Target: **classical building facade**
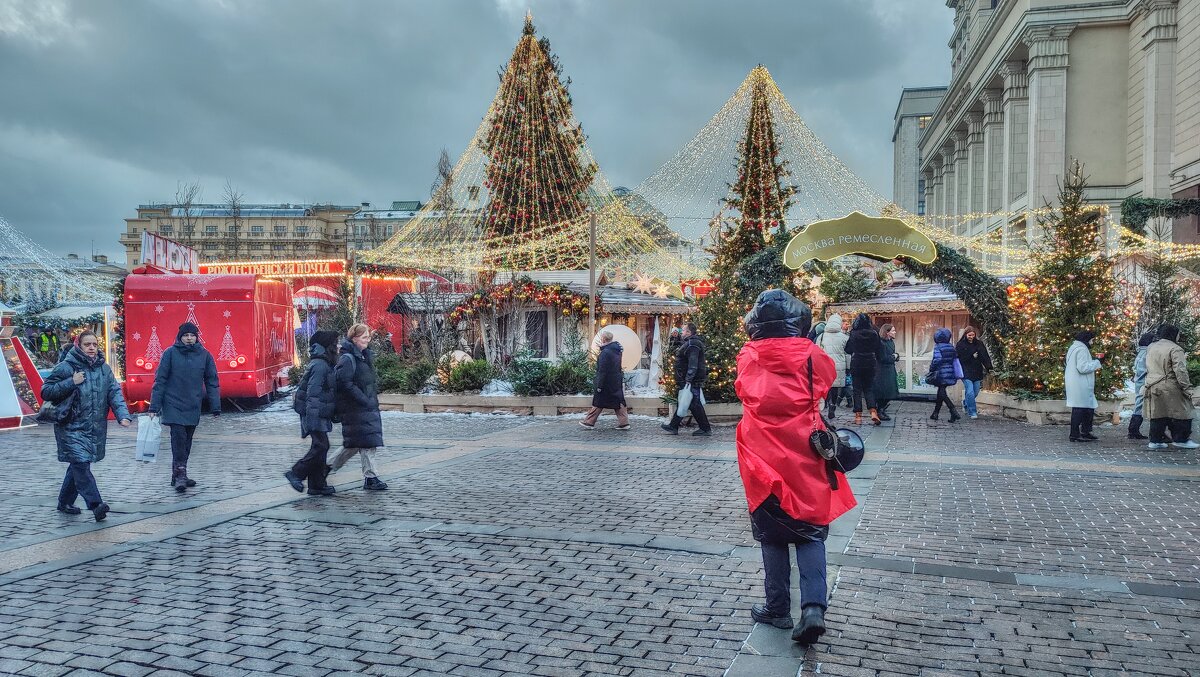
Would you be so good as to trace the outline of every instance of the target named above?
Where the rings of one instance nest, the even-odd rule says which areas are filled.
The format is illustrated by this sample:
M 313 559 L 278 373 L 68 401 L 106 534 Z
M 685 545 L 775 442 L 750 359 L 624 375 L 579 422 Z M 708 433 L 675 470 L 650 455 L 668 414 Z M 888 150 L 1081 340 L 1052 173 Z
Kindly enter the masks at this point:
M 173 204 L 138 205 L 136 217 L 126 219 L 126 230 L 119 239 L 127 252 L 127 267 L 131 270 L 139 265 L 142 232 L 148 230 L 196 249 L 202 261 L 253 261 L 260 260 L 345 258 L 347 251 L 347 220 L 360 208 L 336 205 L 246 204 L 235 210 L 226 205 L 214 204 L 179 205 Z
M 920 215 L 925 214 L 925 181 L 921 174 L 920 140 L 938 105 L 947 91 L 947 87 L 924 87 L 920 88 L 904 88 L 895 112 L 892 138 L 894 153 L 893 188 L 892 201 L 908 213 Z
M 1089 181 L 1088 200 L 1109 205 L 1117 221 L 1120 201 L 1129 195 L 1160 198 L 1200 196 L 1200 2 L 1186 0 L 946 0 L 955 13 L 955 30 L 950 41 L 952 77 L 947 93 L 934 112 L 919 144 L 927 214 L 959 216 L 984 212 L 1017 212 L 1055 201 L 1064 172 L 1073 158 L 1082 162 Z M 997 241 L 1036 238 L 1037 228 L 1022 218 L 957 219 L 960 234 L 994 233 Z M 1172 236 L 1176 242 L 1200 242 L 1196 219 L 1176 220 Z

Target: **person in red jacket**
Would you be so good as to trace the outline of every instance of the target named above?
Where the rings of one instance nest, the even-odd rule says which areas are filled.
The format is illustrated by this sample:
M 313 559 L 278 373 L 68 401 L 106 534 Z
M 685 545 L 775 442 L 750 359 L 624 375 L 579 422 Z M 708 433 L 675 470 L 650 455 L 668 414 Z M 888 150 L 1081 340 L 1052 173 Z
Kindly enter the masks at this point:
M 844 474 L 835 470 L 810 446 L 810 435 L 825 425 L 820 415 L 821 402 L 838 376 L 832 358 L 806 338 L 811 320 L 811 309 L 787 292 L 778 289 L 762 292 L 744 322 L 750 338 L 737 357 L 738 376 L 734 386 L 745 411 L 737 428 L 736 445 L 740 472 L 748 502 L 754 538 L 760 542 L 764 564 L 766 605 L 753 605 L 751 614 L 755 621 L 786 629 L 793 627 L 789 583 L 791 567 L 789 547 L 795 548 L 801 595 L 801 619 L 792 632 L 793 641 L 810 645 L 825 633 L 824 616 L 828 601 L 825 542 L 829 524 L 857 504 Z

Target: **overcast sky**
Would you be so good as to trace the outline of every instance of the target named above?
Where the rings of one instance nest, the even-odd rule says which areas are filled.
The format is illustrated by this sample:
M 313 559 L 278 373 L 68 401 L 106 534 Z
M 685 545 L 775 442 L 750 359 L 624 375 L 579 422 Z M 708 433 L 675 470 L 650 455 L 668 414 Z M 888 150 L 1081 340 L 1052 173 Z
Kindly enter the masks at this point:
M 497 89 L 497 72 L 512 52 L 528 7 L 572 80 L 571 95 L 593 153 L 612 185 L 634 186 L 675 154 L 729 97 L 755 63 L 764 63 L 796 110 L 833 151 L 882 195 L 891 198 L 892 116 L 902 87 L 946 84 L 952 14 L 941 0 L 554 0 L 0 0 L 0 216 L 55 253 L 99 251 L 125 259 L 117 238 L 139 203 L 172 200 L 179 181 L 200 181 L 207 201 L 219 202 L 227 177 L 253 202 L 380 202 L 427 198 L 440 148 L 458 158 Z

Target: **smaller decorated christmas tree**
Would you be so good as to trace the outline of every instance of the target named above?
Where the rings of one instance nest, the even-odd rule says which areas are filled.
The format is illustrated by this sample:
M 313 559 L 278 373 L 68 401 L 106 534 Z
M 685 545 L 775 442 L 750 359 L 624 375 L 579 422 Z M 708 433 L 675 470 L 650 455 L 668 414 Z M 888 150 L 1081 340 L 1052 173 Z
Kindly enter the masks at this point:
M 1102 212 L 1084 203 L 1085 178 L 1077 161 L 1068 174 L 1059 195 L 1060 208 L 1038 222 L 1045 230 L 1044 243 L 1032 252 L 1033 269 L 1007 288 L 1013 329 L 1004 337 L 1007 359 L 1003 380 L 1008 391 L 1048 398 L 1063 398 L 1065 356 L 1077 333 L 1085 331 L 1095 332 L 1091 353 L 1111 356 L 1096 375 L 1096 396 L 1108 399 L 1124 386 L 1131 367 L 1130 346 L 1139 309 L 1114 275 L 1114 260 L 1106 255 L 1101 235 Z
M 236 363 L 238 355 L 235 347 L 230 325 L 225 325 L 225 331 L 219 351 L 217 356 L 217 360 L 227 362 Z
M 202 333 L 200 329 L 200 325 L 195 314 L 195 303 L 187 303 L 188 310 L 188 314 L 185 320 L 185 322 L 191 323 L 197 327 L 197 341 L 202 343 Z
M 158 335 L 156 326 L 152 326 L 151 333 L 147 343 L 146 351 L 143 358 L 143 363 L 148 364 L 157 364 L 160 360 L 164 351 L 160 339 Z

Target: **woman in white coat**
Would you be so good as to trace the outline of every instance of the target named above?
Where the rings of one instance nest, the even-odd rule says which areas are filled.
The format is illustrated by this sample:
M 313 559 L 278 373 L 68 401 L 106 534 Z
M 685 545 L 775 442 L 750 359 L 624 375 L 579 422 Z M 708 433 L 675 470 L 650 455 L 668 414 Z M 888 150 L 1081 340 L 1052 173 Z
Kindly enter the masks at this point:
M 836 370 L 836 378 L 831 387 L 827 396 L 827 417 L 832 420 L 835 416 L 837 403 L 841 392 L 846 384 L 846 375 L 848 364 L 848 358 L 845 348 L 849 338 L 848 334 L 844 331 L 843 320 L 840 314 L 834 313 L 828 317 L 824 330 L 821 335 L 817 337 L 816 344 L 833 359 Z
M 1092 442 L 1099 439 L 1092 434 L 1095 413 L 1098 403 L 1095 394 L 1095 372 L 1100 371 L 1103 352 L 1093 357 L 1090 348 L 1090 342 L 1095 338 L 1095 332 L 1084 331 L 1077 334 L 1066 355 L 1064 381 L 1067 406 L 1071 407 L 1072 412 L 1071 417 L 1070 440 L 1074 442 Z

